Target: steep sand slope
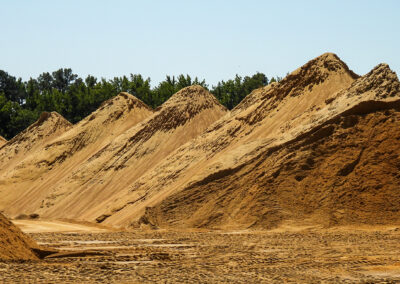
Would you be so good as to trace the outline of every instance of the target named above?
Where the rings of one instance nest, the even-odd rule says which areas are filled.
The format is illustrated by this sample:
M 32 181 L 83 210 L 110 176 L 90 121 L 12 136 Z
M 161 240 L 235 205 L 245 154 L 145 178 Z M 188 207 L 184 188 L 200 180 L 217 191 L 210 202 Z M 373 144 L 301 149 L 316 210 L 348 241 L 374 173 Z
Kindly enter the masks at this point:
M 31 212 L 35 211 L 46 217 L 64 217 L 91 220 L 104 218 L 115 208 L 111 206 L 114 202 L 125 204 L 125 198 L 130 185 L 145 172 L 151 169 L 166 156 L 183 144 L 202 133 L 208 126 L 226 114 L 227 110 L 207 91 L 199 86 L 193 86 L 184 89 L 174 95 L 158 110 L 146 120 L 122 134 L 104 147 L 79 167 L 73 171 L 71 175 L 61 182 L 37 186 L 27 192 L 7 209 L 11 213 Z
M 2 195 L 7 195 L 7 200 L 18 198 L 22 195 L 26 196 L 27 202 L 36 198 L 34 193 L 37 188 L 48 188 L 60 182 L 84 161 L 116 137 L 152 114 L 152 110 L 137 98 L 127 93 L 120 93 L 119 95 L 103 103 L 100 108 L 74 126 L 68 131 L 52 140 L 38 145 L 34 151 L 25 151 L 26 158 L 21 161 L 12 158 L 13 168 L 0 177 L 0 183 L 4 183 L 4 189 L 0 193 Z M 31 141 L 27 139 L 27 145 L 31 145 Z M 9 147 L 10 143 L 6 145 Z
M 350 87 L 331 96 L 306 120 L 301 124 L 296 123 L 299 118 L 290 121 L 288 130 L 274 141 L 265 140 L 249 154 L 251 160 L 234 153 L 236 161 L 228 167 L 224 167 L 205 176 L 190 184 L 186 184 L 181 191 L 167 197 L 153 208 L 148 208 L 146 214 L 140 221 L 163 227 L 193 227 L 246 228 L 251 227 L 272 228 L 284 222 L 294 222 L 300 224 L 344 225 L 349 224 L 400 224 L 400 155 L 400 84 L 396 75 L 386 64 L 381 64 L 364 76 L 355 81 Z
M 73 127 L 70 122 L 69 122 L 56 112 L 44 112 L 37 121 L 12 139 L 0 149 L 0 185 L 4 184 L 4 178 L 12 175 L 14 168 L 30 154 L 34 153 L 44 146 L 46 143 L 59 136 Z M 0 190 L 4 188 L 2 185 Z
M 0 148 L 5 144 L 7 143 L 7 140 L 1 136 L 0 137 Z
M 13 224 L 8 220 L 0 213 L 0 260 L 34 260 L 38 258 L 31 249 L 38 246 L 36 243 L 24 234 Z
M 124 226 L 139 220 L 147 206 L 153 206 L 171 194 L 184 188 L 188 184 L 223 169 L 232 167 L 240 161 L 251 159 L 254 151 L 267 143 L 279 142 L 286 138 L 288 130 L 309 121 L 315 111 L 325 105 L 325 101 L 336 92 L 349 86 L 357 76 L 334 54 L 327 53 L 309 62 L 295 71 L 278 84 L 273 84 L 255 91 L 228 115 L 219 120 L 202 135 L 191 142 L 181 147 L 171 154 L 153 170 L 145 174 L 136 182 L 129 187 L 129 193 L 124 204 L 115 203 L 113 213 L 105 223 Z

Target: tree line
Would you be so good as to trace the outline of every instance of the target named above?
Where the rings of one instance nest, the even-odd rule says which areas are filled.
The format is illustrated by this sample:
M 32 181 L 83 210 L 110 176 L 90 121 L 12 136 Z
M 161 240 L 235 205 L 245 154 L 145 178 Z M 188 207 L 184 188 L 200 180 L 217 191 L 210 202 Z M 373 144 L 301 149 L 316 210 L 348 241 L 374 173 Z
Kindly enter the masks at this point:
M 76 123 L 97 109 L 101 103 L 121 92 L 129 92 L 153 108 L 158 107 L 175 93 L 185 87 L 197 84 L 202 86 L 214 94 L 221 104 L 231 109 L 237 105 L 251 91 L 281 79 L 280 77 L 268 79 L 263 73 L 257 73 L 252 76 L 242 77 L 238 75 L 233 79 L 218 82 L 216 86 L 209 87 L 205 80 L 201 80 L 196 77 L 192 79 L 189 75 L 167 76 L 165 80 L 152 88 L 150 84 L 150 78 L 144 78 L 139 74 L 132 74 L 107 80 L 103 78 L 98 79 L 90 74 L 83 80 L 69 68 L 63 68 L 51 73 L 47 72 L 42 73 L 36 78 L 30 78 L 27 82 L 13 76 L 0 69 L 0 135 L 8 140 L 37 120 L 43 111 L 56 111 L 72 123 Z

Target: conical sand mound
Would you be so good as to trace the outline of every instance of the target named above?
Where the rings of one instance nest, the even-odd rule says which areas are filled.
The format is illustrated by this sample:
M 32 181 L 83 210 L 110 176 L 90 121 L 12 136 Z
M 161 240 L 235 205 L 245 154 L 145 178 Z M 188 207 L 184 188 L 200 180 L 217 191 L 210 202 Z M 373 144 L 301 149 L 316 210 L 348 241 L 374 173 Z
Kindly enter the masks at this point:
M 7 195 L 6 199 L 19 198 L 23 195 L 27 203 L 31 202 L 31 200 L 36 200 L 37 196 L 31 193 L 37 190 L 49 188 L 59 182 L 68 175 L 85 160 L 107 144 L 117 136 L 146 118 L 154 112 L 151 109 L 138 99 L 127 93 L 122 93 L 117 96 L 103 103 L 101 107 L 62 135 L 43 145 L 34 152 L 30 152 L 25 159 L 14 167 L 12 171 L 8 171 L 8 175 L 3 178 L 3 182 L 8 184 L 8 190 L 3 191 Z M 24 188 L 23 192 L 20 188 Z
M 51 169 L 55 166 L 62 163 L 70 157 L 74 156 L 79 159 L 78 164 L 107 144 L 117 136 L 146 118 L 154 112 L 150 108 L 137 98 L 127 93 L 120 93 L 119 95 L 103 103 L 100 108 L 84 119 L 70 130 L 60 137 L 47 144 L 38 154 L 25 164 L 31 163 L 35 167 L 42 167 Z M 74 153 L 80 152 L 79 156 Z
M 59 136 L 72 127 L 71 123 L 70 123 L 56 112 L 47 113 L 49 112 L 43 112 L 38 120 L 26 129 L 9 141 L 5 147 L 0 148 L 0 172 L 4 173 L 8 169 L 12 168 L 25 158 L 28 153 L 32 153 L 43 147 L 46 143 Z
M 165 199 L 153 208 L 149 208 L 141 221 L 163 227 L 260 228 L 272 228 L 285 223 L 300 225 L 310 225 L 321 224 L 326 226 L 356 224 L 400 224 L 400 194 L 399 158 L 400 146 L 400 85 L 396 75 L 385 63 L 374 68 L 371 72 L 355 81 L 350 87 L 332 95 L 321 108 L 313 113 L 312 119 L 301 125 L 299 124 L 282 139 L 282 143 L 276 142 L 261 144 L 253 159 L 240 161 L 233 167 L 215 172 L 191 184 L 186 185 L 181 191 Z
M 7 140 L 1 136 L 0 137 L 0 148 L 5 144 L 7 143 Z
M 14 225 L 8 220 L 0 213 L 0 260 L 35 260 L 39 258 L 33 253 L 32 248 L 37 246 L 33 240 L 32 240 L 24 234 Z
M 165 104 L 146 120 L 123 133 L 101 149 L 78 168 L 67 178 L 58 184 L 39 188 L 28 193 L 39 198 L 40 202 L 26 202 L 23 197 L 10 206 L 12 212 L 18 212 L 18 210 L 37 210 L 42 216 L 55 217 L 82 218 L 93 221 L 125 204 L 129 185 L 147 171 L 151 169 L 166 156 L 177 148 L 200 134 L 210 125 L 228 112 L 209 92 L 199 86 L 192 86 L 182 90 L 170 98 Z

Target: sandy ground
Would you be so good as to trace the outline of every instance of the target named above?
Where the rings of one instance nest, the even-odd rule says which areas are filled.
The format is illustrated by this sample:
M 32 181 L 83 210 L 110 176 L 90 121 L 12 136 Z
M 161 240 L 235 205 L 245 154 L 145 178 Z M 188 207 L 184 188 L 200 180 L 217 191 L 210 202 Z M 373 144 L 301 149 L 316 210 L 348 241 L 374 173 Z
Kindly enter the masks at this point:
M 79 224 L 61 221 L 55 220 L 56 221 L 38 220 L 13 220 L 12 222 L 19 227 L 22 231 L 26 233 L 53 232 L 64 232 L 62 233 L 72 232 L 76 233 L 83 232 L 90 232 L 94 233 L 105 232 L 108 230 L 107 229 L 98 227 L 93 225 Z
M 173 231 L 90 232 L 94 227 L 58 222 L 17 221 L 25 231 L 40 244 L 69 252 L 90 251 L 93 255 L 57 258 L 49 258 L 39 261 L 0 262 L 0 281 L 11 283 L 19 282 L 38 283 L 60 282 L 65 283 L 88 283 L 92 282 L 113 283 L 217 283 L 275 283 L 289 282 L 296 283 L 360 283 L 395 282 L 400 281 L 400 229 L 395 227 L 358 230 L 354 228 L 327 230 L 312 228 L 303 228 L 287 231 L 288 228 L 267 232 L 237 231 L 199 231 L 171 232 Z M 75 232 L 70 231 L 76 228 Z

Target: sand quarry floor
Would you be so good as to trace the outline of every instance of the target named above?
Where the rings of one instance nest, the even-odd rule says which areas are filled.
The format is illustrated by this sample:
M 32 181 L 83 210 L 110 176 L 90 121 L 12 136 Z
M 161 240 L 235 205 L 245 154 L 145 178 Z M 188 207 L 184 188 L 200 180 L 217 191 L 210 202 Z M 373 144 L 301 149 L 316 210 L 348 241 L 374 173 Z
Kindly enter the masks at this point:
M 264 232 L 240 231 L 187 231 L 183 232 L 161 231 L 141 231 L 123 232 L 82 224 L 69 223 L 64 221 L 46 221 L 18 220 L 14 222 L 40 244 L 61 250 L 65 252 L 63 257 L 56 257 L 34 262 L 0 262 L 0 281 L 8 283 L 22 282 L 49 283 L 88 283 L 92 282 L 115 283 L 174 283 L 213 283 L 217 282 L 238 283 L 304 282 L 309 283 L 331 282 L 352 283 L 381 282 L 385 283 L 400 282 L 400 228 L 395 227 L 387 228 L 363 229 L 342 228 L 325 230 L 316 228 L 284 228 L 280 230 Z

